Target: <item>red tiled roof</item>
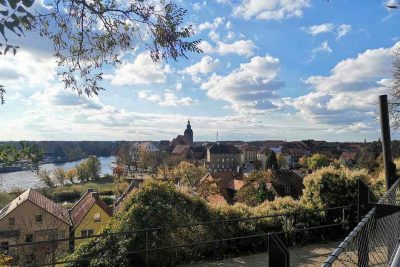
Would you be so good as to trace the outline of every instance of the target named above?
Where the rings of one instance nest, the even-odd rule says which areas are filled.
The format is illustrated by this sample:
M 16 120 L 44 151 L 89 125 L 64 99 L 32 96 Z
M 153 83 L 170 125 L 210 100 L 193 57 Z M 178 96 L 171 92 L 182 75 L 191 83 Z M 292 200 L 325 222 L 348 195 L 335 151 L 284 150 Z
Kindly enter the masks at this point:
M 19 206 L 25 201 L 29 201 L 43 209 L 49 213 L 70 225 L 71 225 L 71 220 L 67 210 L 62 207 L 58 204 L 43 195 L 37 191 L 33 189 L 28 189 L 18 197 L 0 211 L 0 220 L 13 210 Z

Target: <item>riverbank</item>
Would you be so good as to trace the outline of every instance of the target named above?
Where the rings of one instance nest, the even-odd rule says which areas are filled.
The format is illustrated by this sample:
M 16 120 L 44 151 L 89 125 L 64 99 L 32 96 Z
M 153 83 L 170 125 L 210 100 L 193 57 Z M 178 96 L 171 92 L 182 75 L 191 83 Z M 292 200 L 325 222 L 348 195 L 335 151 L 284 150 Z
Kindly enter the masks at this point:
M 17 171 L 19 172 L 4 173 L 0 173 L 0 189 L 8 192 L 13 191 L 21 191 L 25 190 L 29 188 L 40 188 L 44 186 L 37 175 L 35 171 Z M 76 165 L 81 163 L 84 159 L 79 160 L 71 162 L 59 163 L 50 163 L 44 164 L 39 167 L 41 171 L 42 170 L 53 171 L 57 168 L 62 168 L 66 170 L 70 169 L 75 168 Z M 115 160 L 115 157 L 99 157 L 101 164 L 101 176 L 105 176 L 112 173 L 112 165 Z
M 38 190 L 44 195 L 58 203 L 62 204 L 66 207 L 70 207 L 90 188 L 99 193 L 101 198 L 109 205 L 113 204 L 115 198 L 122 194 L 123 191 L 128 187 L 129 183 L 125 181 L 118 183 L 114 181 L 112 176 L 107 175 L 97 180 L 93 181 L 87 181 L 73 184 L 69 184 L 61 186 L 56 186 L 51 188 L 45 187 L 39 188 L 35 188 Z M 0 193 L 0 209 L 11 201 L 23 192 L 24 190 L 17 188 L 15 190 L 8 192 L 4 192 Z

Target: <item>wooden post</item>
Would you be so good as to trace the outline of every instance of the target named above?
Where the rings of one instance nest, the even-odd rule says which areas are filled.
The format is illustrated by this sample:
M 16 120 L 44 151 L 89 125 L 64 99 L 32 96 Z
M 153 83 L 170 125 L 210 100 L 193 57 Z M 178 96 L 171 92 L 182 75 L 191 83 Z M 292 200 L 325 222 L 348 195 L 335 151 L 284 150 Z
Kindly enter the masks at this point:
M 385 174 L 386 185 L 386 189 L 389 190 L 391 186 L 392 186 L 396 179 L 396 167 L 392 160 L 391 148 L 390 125 L 389 121 L 388 102 L 387 95 L 379 95 L 380 118 L 381 125 L 382 147 L 384 164 Z

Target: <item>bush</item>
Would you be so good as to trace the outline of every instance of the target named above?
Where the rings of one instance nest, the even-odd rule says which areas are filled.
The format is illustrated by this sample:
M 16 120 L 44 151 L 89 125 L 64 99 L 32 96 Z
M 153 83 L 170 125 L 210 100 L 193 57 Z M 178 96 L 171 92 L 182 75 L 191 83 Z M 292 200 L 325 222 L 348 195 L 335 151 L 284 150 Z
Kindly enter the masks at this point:
M 114 203 L 114 199 L 108 196 L 100 196 L 101 199 L 109 206 L 113 205 Z
M 301 198 L 301 203 L 306 207 L 312 209 L 318 209 L 330 207 L 334 207 L 352 205 L 357 205 L 358 197 L 358 193 L 357 180 L 360 179 L 372 187 L 373 192 L 378 192 L 381 184 L 376 180 L 371 179 L 370 176 L 366 170 L 351 170 L 346 167 L 338 168 L 330 167 L 326 167 L 318 170 L 313 173 L 306 176 L 303 181 L 304 187 L 303 194 Z
M 74 202 L 78 200 L 81 196 L 80 192 L 74 191 L 65 191 L 61 192 L 57 192 L 52 195 L 52 199 L 56 202 Z
M 241 204 L 231 206 L 224 204 L 214 206 L 207 203 L 201 198 L 186 193 L 182 190 L 177 190 L 174 185 L 166 182 L 147 180 L 139 190 L 133 192 L 127 200 L 125 206 L 112 218 L 107 226 L 103 229 L 104 233 L 124 232 L 156 227 L 170 227 L 168 229 L 148 231 L 149 249 L 154 248 L 183 245 L 201 241 L 218 240 L 222 234 L 226 238 L 265 233 L 293 228 L 300 222 L 300 216 L 294 217 L 284 222 L 281 216 L 262 219 L 226 222 L 222 225 L 221 220 L 270 215 L 278 213 L 304 211 L 299 201 L 294 200 L 290 197 L 278 198 L 274 201 L 264 203 L 254 208 Z M 69 258 L 77 261 L 67 266 L 142 266 L 144 262 L 144 254 L 124 255 L 124 252 L 145 249 L 146 240 L 145 231 L 141 231 L 123 236 L 106 236 L 94 239 L 82 244 Z M 184 247 L 180 248 L 178 252 L 173 249 L 149 253 L 149 266 L 172 266 L 183 262 L 188 263 L 194 260 L 208 259 L 220 254 L 221 248 L 218 243 Z M 225 254 L 252 251 L 267 248 L 267 236 L 264 237 L 229 241 L 229 245 L 224 246 Z M 215 223 L 189 227 L 171 227 L 177 225 L 192 224 L 211 221 Z M 83 258 L 95 257 L 96 259 L 89 262 Z M 97 255 L 109 256 L 109 258 L 96 258 Z

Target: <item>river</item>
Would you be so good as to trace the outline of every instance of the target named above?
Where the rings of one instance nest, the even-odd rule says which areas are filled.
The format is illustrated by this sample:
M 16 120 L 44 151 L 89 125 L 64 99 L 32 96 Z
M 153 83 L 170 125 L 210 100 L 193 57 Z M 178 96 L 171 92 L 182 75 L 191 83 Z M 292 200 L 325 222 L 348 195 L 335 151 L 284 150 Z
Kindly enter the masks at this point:
M 0 173 L 0 189 L 3 190 L 9 191 L 14 188 L 26 189 L 31 188 L 35 188 L 43 186 L 35 172 L 31 171 L 17 171 L 19 172 L 4 173 Z M 42 170 L 47 170 L 51 171 L 57 168 L 62 168 L 67 170 L 74 168 L 77 164 L 81 163 L 84 159 L 82 160 L 57 164 L 53 163 L 49 163 L 41 165 L 40 168 Z M 101 175 L 112 174 L 111 164 L 116 159 L 111 156 L 109 157 L 98 157 L 101 163 Z

